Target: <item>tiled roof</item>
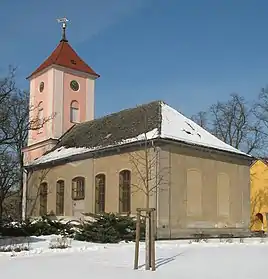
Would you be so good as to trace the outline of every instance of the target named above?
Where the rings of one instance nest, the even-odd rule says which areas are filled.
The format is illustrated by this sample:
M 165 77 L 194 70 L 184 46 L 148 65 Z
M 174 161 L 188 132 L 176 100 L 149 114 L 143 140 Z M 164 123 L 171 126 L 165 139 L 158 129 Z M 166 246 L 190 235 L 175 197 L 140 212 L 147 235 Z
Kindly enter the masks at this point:
M 90 74 L 96 77 L 100 76 L 89 66 L 81 59 L 70 45 L 67 40 L 61 40 L 57 47 L 56 48 L 48 58 L 27 78 L 29 78 L 43 70 L 52 65 L 57 65 L 82 72 Z
M 63 146 L 67 148 L 72 147 L 79 147 L 94 148 L 98 146 L 110 146 L 125 140 L 138 137 L 139 135 L 155 130 L 160 131 L 161 127 L 161 108 L 160 101 L 155 101 L 148 104 L 135 107 L 136 108 L 127 109 L 90 121 L 78 124 L 64 134 L 60 141 L 55 148 L 58 148 Z
M 161 101 L 156 101 L 117 112 L 98 119 L 78 124 L 74 126 L 62 136 L 54 148 L 33 162 L 32 165 L 44 164 L 53 161 L 59 161 L 71 157 L 86 153 L 90 153 L 95 151 L 102 150 L 112 147 L 121 146 L 130 143 L 142 141 L 146 139 L 151 140 L 157 140 L 166 139 L 193 145 L 200 146 L 231 153 L 246 157 L 251 161 L 252 157 L 233 147 L 225 143 L 211 134 L 176 110 Z

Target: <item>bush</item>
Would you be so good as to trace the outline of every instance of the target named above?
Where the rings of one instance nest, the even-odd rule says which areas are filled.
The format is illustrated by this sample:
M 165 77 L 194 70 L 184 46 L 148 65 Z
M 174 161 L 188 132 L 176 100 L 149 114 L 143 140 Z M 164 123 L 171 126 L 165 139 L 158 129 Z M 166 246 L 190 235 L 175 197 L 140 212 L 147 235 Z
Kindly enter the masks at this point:
M 0 235 L 4 236 L 13 237 L 42 236 L 40 235 L 60 235 L 65 237 L 74 238 L 77 240 L 101 243 L 117 243 L 121 241 L 133 241 L 136 236 L 136 222 L 134 218 L 127 216 L 118 216 L 112 213 L 103 213 L 105 214 L 91 215 L 93 217 L 91 221 L 85 221 L 81 224 L 75 225 L 70 222 L 65 223 L 63 220 L 53 220 L 48 217 L 44 217 L 34 220 L 29 220 L 22 222 L 6 222 L 0 229 Z M 141 239 L 144 239 L 145 229 L 144 222 L 141 222 Z
M 206 242 L 207 244 L 209 236 L 208 234 L 205 234 L 202 232 L 194 234 L 193 235 L 193 241 L 198 243 L 201 242 Z
M 68 237 L 62 236 L 64 237 L 61 236 L 54 238 L 50 240 L 49 247 L 49 249 L 65 249 L 71 247 L 71 243 L 70 239 L 66 238 Z
M 77 240 L 101 243 L 117 243 L 121 241 L 134 241 L 136 234 L 136 223 L 133 217 L 125 216 L 118 216 L 112 213 L 106 213 L 99 215 L 94 215 L 94 221 L 85 221 L 81 229 L 76 233 L 74 238 Z M 141 227 L 141 238 L 144 238 L 144 225 L 142 222 Z
M 251 232 L 251 237 L 264 237 L 265 236 L 265 232 L 263 231 L 254 231 L 256 232 Z
M 0 252 L 14 252 L 29 251 L 29 247 L 27 245 L 21 244 L 19 245 L 13 245 L 1 246 L 0 248 Z
M 62 220 L 52 220 L 47 217 L 42 217 L 41 220 L 33 221 L 27 228 L 28 234 L 29 234 L 33 236 L 49 235 L 56 234 L 54 235 L 72 236 L 74 232 L 74 226 L 70 223 L 63 223 Z
M 0 239 L 0 252 L 14 252 L 29 251 L 30 249 L 30 243 L 28 238 L 20 238 L 17 237 L 13 238 L 4 238 Z
M 234 235 L 230 233 L 224 233 L 219 235 L 220 241 L 221 242 L 231 243 L 232 241 L 232 237 L 233 239 Z
M 62 220 L 52 220 L 47 217 L 42 217 L 38 219 L 30 221 L 31 220 L 27 220 L 23 222 L 12 222 L 4 223 L 0 229 L 0 235 L 4 236 L 15 237 L 26 236 L 30 236 L 51 235 L 52 234 L 68 236 L 73 236 L 75 227 L 70 223 L 63 223 Z

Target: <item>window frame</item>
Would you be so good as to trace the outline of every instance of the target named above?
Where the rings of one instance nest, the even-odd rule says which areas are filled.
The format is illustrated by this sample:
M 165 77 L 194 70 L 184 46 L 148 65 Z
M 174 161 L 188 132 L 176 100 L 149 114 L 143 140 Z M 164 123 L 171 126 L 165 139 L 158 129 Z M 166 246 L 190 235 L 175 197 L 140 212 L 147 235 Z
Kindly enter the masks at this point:
M 106 189 L 106 176 L 104 173 L 100 173 L 95 176 L 95 213 L 104 213 L 105 211 L 105 207 Z
M 61 179 L 56 182 L 56 216 L 64 216 L 65 210 L 64 212 L 65 202 L 65 184 L 64 180 Z
M 40 184 L 40 188 L 39 205 L 39 214 L 40 216 L 44 216 L 47 215 L 48 211 L 48 184 L 47 182 L 43 182 Z
M 131 171 L 126 169 L 123 170 L 119 172 L 119 213 L 123 214 L 127 214 L 131 212 Z
M 84 200 L 85 198 L 85 178 L 80 176 L 79 176 L 72 179 L 72 200 Z M 80 184 L 80 185 L 77 184 L 81 183 Z M 80 189 L 77 188 L 81 187 L 80 188 Z
M 39 88 L 38 88 L 40 93 L 43 93 L 45 86 L 44 80 L 43 82 L 42 80 L 39 84 Z
M 70 122 L 73 123 L 80 123 L 80 110 L 78 101 L 74 100 L 73 100 L 70 105 Z M 74 116 L 73 112 L 75 112 L 76 115 L 77 113 L 77 119 L 74 119 L 73 115 Z

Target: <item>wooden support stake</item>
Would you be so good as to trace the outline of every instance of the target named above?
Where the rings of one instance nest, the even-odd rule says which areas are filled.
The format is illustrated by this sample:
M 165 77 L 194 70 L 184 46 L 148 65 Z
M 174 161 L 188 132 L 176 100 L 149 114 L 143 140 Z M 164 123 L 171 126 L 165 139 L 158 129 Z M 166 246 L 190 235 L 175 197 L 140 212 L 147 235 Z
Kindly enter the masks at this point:
M 150 222 L 149 211 L 147 210 L 146 214 L 146 218 L 145 223 L 146 221 L 145 230 L 145 270 L 150 270 L 150 252 L 151 254 L 150 247 Z
M 137 212 L 136 233 L 135 253 L 134 264 L 134 269 L 138 269 L 139 255 L 139 244 L 140 238 L 141 214 L 144 210 L 145 212 L 146 231 L 145 236 L 146 255 L 145 262 L 145 269 L 148 270 L 152 269 L 154 272 L 156 268 L 155 263 L 155 223 L 154 219 L 155 219 L 154 215 L 155 209 L 153 208 L 146 209 L 142 208 L 137 208 Z
M 151 238 L 152 232 L 152 222 L 151 224 L 152 220 L 152 212 L 150 212 L 152 211 L 148 212 L 148 216 L 149 220 L 148 225 L 149 223 L 149 266 L 151 269 L 152 265 L 152 256 L 151 258 L 152 254 L 151 252 L 152 250 L 152 236 Z
M 139 255 L 139 249 L 140 233 L 140 219 L 141 213 L 138 209 L 137 211 L 137 215 L 136 228 L 136 236 L 135 251 L 134 268 L 134 269 L 138 269 Z
M 153 210 L 151 213 L 151 265 L 152 271 L 155 271 L 156 270 L 155 257 L 155 213 Z

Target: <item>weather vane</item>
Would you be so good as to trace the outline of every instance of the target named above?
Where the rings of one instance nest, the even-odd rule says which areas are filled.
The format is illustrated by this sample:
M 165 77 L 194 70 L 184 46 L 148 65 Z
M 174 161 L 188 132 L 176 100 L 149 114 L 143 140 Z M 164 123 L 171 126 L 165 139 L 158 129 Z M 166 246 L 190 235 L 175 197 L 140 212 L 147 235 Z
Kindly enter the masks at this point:
M 61 41 L 67 41 L 66 36 L 66 31 L 67 23 L 69 20 L 65 17 L 57 19 L 57 22 L 62 24 L 62 37 Z

